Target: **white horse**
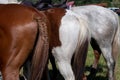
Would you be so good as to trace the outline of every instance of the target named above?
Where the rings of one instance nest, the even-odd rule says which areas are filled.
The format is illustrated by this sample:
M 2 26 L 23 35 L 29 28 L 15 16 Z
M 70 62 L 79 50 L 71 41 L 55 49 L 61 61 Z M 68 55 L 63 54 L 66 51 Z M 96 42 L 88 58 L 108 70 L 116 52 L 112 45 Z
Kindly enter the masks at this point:
M 114 80 L 115 77 L 114 73 L 116 62 L 120 47 L 120 33 L 119 18 L 117 14 L 110 10 L 102 7 L 93 5 L 88 5 L 90 6 L 85 6 L 73 7 L 71 10 L 79 15 L 83 18 L 86 19 L 86 23 L 87 22 L 89 26 L 89 30 L 91 31 L 91 44 L 94 50 L 94 52 L 98 53 L 98 54 L 102 53 L 107 63 L 108 69 L 109 73 L 108 71 L 109 80 Z M 93 65 L 94 68 L 98 67 L 96 66 L 98 65 Z

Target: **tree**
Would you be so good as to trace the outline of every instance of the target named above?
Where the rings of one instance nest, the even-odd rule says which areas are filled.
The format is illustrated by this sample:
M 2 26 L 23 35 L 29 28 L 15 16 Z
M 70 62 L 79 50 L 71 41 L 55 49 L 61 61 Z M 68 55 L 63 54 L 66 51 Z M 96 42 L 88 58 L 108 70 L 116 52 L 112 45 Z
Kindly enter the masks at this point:
M 120 7 L 120 0 L 112 0 L 111 4 L 113 5 L 111 6 Z

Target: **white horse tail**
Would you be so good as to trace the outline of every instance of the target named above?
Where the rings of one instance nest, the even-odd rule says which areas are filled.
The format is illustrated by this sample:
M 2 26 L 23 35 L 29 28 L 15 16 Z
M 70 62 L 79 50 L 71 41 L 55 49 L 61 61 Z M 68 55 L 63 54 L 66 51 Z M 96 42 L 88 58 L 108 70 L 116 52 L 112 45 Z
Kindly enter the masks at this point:
M 90 42 L 90 33 L 88 27 L 88 23 L 85 21 L 87 20 L 85 20 L 81 17 L 75 13 L 74 12 L 72 13 L 75 17 L 76 15 L 76 18 L 78 18 L 80 30 L 79 31 L 78 41 L 76 49 L 74 56 L 73 65 L 73 69 L 75 76 L 75 80 L 81 80 L 83 76 L 85 64 L 87 54 L 89 42 Z
M 119 18 L 117 14 L 115 14 L 117 25 L 116 24 L 117 27 L 116 32 L 114 36 L 113 42 L 112 45 L 113 43 L 112 47 L 113 51 L 112 49 L 114 59 L 117 64 L 118 55 L 119 57 L 120 47 L 120 28 L 119 21 L 120 23 Z M 115 70 L 117 65 L 116 63 Z

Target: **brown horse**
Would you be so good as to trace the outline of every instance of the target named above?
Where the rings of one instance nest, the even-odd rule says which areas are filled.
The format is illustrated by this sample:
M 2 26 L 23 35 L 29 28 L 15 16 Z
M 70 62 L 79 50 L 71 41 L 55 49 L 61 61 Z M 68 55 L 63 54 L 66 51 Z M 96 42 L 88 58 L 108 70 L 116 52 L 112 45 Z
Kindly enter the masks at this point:
M 47 32 L 48 32 L 46 27 L 48 26 L 47 22 L 47 18 L 45 16 L 42 12 L 39 12 L 35 9 L 28 7 L 22 6 L 24 5 L 11 4 L 5 5 L 1 4 L 0 7 L 0 70 L 2 73 L 3 80 L 19 80 L 19 73 L 21 66 L 22 66 L 29 56 L 33 56 L 32 60 L 31 75 L 29 79 L 30 80 L 40 80 L 43 72 L 43 70 L 47 62 L 48 54 L 48 36 Z

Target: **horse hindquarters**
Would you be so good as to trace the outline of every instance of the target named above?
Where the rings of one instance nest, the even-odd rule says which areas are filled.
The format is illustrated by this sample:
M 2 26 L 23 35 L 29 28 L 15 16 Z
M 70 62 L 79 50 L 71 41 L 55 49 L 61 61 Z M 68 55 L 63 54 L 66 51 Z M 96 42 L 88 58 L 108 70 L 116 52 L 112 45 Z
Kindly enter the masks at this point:
M 114 33 L 110 34 L 113 35 L 112 43 L 111 44 L 106 42 L 104 42 L 108 44 L 106 46 L 100 45 L 100 47 L 104 57 L 106 60 L 108 68 L 108 76 L 109 80 L 115 80 L 115 72 L 114 74 L 115 71 L 116 65 L 117 67 L 116 62 L 117 60 L 120 47 L 120 34 L 119 36 L 120 32 L 119 19 L 118 15 L 114 13 L 113 15 L 114 15 L 115 20 L 112 20 L 112 21 L 114 25 L 112 26 Z
M 119 16 L 118 18 L 117 14 L 113 13 L 111 13 L 111 16 L 112 18 L 110 22 L 108 18 L 108 22 L 110 24 L 105 26 L 105 27 L 109 27 L 110 28 L 106 30 L 108 31 L 111 30 L 111 33 L 107 33 L 103 35 L 107 37 L 105 37 L 104 36 L 103 41 L 99 41 L 98 39 L 98 43 L 102 53 L 103 53 L 103 55 L 107 63 L 108 71 L 108 79 L 111 80 L 115 80 L 115 74 L 114 73 L 117 59 L 119 51 L 120 44 L 119 40 L 120 40 L 119 36 L 120 38 L 119 32 L 120 34 L 119 21 Z
M 62 44 L 61 46 L 53 48 L 52 52 L 58 65 L 58 67 L 60 71 L 60 72 L 63 76 L 66 79 L 64 80 L 80 80 L 78 76 L 79 76 L 79 73 L 75 74 L 75 77 L 73 71 L 74 70 L 75 70 L 76 67 L 78 71 L 79 69 L 77 68 L 81 68 L 76 64 L 78 62 L 79 59 L 77 58 L 74 60 L 74 64 L 78 66 L 74 66 L 73 68 L 75 69 L 72 70 L 71 64 L 71 60 L 74 53 L 77 47 L 77 49 L 85 48 L 84 51 L 80 52 L 80 54 L 77 54 L 76 52 L 75 56 L 80 55 L 83 53 L 83 57 L 86 57 L 87 47 L 88 49 L 89 38 L 87 33 L 89 32 L 87 28 L 86 24 L 83 24 L 86 22 L 84 22 L 79 18 L 72 12 L 70 10 L 70 12 L 68 11 L 66 15 L 62 18 L 62 20 L 59 32 L 61 44 Z M 83 61 L 83 64 L 81 70 L 84 66 L 84 62 L 86 61 Z M 84 73 L 82 72 L 81 72 L 80 75 Z M 84 60 L 83 58 L 80 60 Z M 86 45 L 86 49 L 85 47 Z M 79 58 L 81 58 L 80 56 Z M 78 59 L 77 61 L 76 59 L 77 59 Z M 81 66 L 80 64 L 79 66 Z M 78 51 L 79 53 L 79 50 Z M 76 79 L 75 78 L 76 76 Z
M 21 26 L 18 26 L 14 28 L 11 28 L 15 30 L 12 30 L 16 32 L 12 32 L 12 38 L 13 36 L 12 40 L 9 41 L 11 41 L 10 44 L 7 44 L 9 45 L 5 47 L 7 48 L 9 46 L 10 48 L 9 50 L 7 49 L 7 51 L 11 51 L 10 52 L 9 54 L 9 52 L 5 54 L 8 55 L 4 57 L 10 56 L 9 57 L 6 62 L 4 62 L 2 70 L 3 80 L 19 80 L 19 72 L 20 68 L 28 56 L 30 52 L 33 47 L 36 33 L 36 29 L 33 28 L 34 26 L 29 27 L 29 28 Z M 13 44 L 12 46 L 11 44 L 12 42 Z M 19 29 L 21 28 L 22 30 Z
M 73 19 L 72 22 L 68 20 L 68 23 L 63 17 L 63 22 L 61 22 L 61 24 L 59 32 L 61 44 L 61 46 L 56 46 L 58 47 L 53 48 L 52 52 L 54 57 L 55 57 L 55 60 L 58 65 L 58 68 L 60 72 L 64 78 L 66 80 L 75 80 L 74 74 L 72 70 L 71 63 L 71 59 L 75 50 L 75 49 L 77 45 L 77 39 L 79 31 L 79 27 L 78 26 L 74 26 L 73 28 L 73 23 L 74 25 L 77 21 L 75 20 L 77 19 L 71 16 L 69 16 L 69 19 Z M 76 31 L 77 32 L 74 32 L 74 28 Z M 74 34 L 71 34 L 72 33 Z
M 115 67 L 114 67 L 114 77 L 117 70 L 116 69 L 117 69 L 117 64 L 116 64 L 118 60 L 119 52 L 120 52 L 119 48 L 120 49 L 120 25 L 119 25 L 119 22 L 120 22 L 119 19 L 118 15 L 116 15 L 116 21 L 117 21 L 117 25 L 116 26 L 117 26 L 116 32 L 114 36 L 113 43 L 112 43 L 112 55 L 113 55 L 113 58 L 115 62 Z M 115 77 L 114 78 L 115 78 Z M 114 79 L 115 80 L 115 79 Z

